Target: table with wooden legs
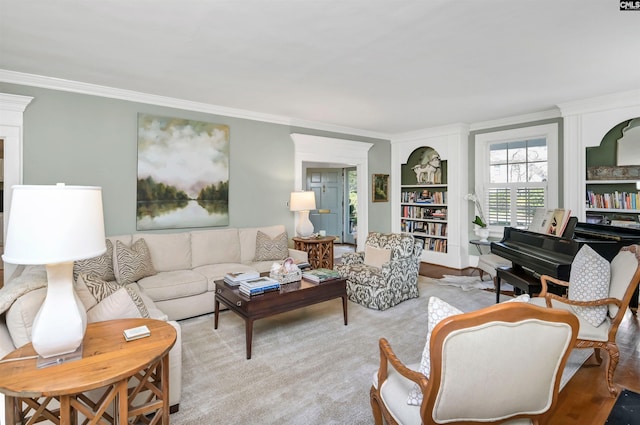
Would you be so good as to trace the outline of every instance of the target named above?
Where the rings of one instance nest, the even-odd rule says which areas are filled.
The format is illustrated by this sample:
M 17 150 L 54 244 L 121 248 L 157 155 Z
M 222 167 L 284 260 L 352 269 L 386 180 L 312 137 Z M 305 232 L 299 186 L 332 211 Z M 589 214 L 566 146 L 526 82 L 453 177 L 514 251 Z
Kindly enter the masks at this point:
M 83 354 L 81 359 L 37 369 L 34 349 L 30 343 L 9 353 L 3 360 L 25 358 L 21 360 L 0 362 L 0 392 L 5 393 L 5 425 L 30 423 L 47 420 L 64 425 L 78 424 L 82 415 L 94 423 L 127 424 L 131 418 L 135 424 L 141 420 L 147 423 L 169 425 L 169 351 L 175 343 L 177 335 L 175 329 L 166 322 L 150 319 L 120 319 L 89 324 L 83 342 Z M 123 338 L 123 330 L 145 325 L 151 330 L 151 336 L 128 342 Z M 96 389 L 102 396 L 91 398 L 85 393 Z

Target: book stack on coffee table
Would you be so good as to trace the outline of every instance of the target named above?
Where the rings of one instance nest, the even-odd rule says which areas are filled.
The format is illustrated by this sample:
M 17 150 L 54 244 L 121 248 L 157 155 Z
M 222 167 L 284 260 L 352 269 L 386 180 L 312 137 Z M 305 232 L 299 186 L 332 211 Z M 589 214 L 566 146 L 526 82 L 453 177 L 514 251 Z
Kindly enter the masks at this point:
M 325 268 L 319 268 L 308 270 L 303 272 L 302 277 L 307 280 L 318 283 L 322 283 L 331 280 L 338 279 L 342 276 L 336 271 L 331 269 Z
M 276 280 L 269 277 L 264 276 L 252 279 L 244 280 L 239 283 L 239 292 L 246 296 L 253 296 L 258 295 L 266 293 L 264 292 L 276 291 L 280 289 L 280 283 Z
M 224 277 L 224 281 L 228 284 L 232 286 L 237 286 L 243 281 L 251 279 L 255 279 L 259 277 L 260 273 L 256 271 L 244 271 L 240 272 L 234 272 L 226 273 Z

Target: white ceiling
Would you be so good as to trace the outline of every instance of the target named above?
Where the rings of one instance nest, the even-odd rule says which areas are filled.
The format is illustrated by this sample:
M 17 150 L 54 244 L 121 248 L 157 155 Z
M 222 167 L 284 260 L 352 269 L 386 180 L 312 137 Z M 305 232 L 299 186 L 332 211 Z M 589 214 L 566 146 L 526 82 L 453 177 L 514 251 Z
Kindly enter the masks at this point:
M 353 128 L 383 134 L 394 134 L 460 122 L 473 123 L 547 110 L 560 103 L 640 89 L 640 12 L 620 11 L 617 0 L 270 0 L 0 0 L 0 69 L 52 77 L 291 118 Z

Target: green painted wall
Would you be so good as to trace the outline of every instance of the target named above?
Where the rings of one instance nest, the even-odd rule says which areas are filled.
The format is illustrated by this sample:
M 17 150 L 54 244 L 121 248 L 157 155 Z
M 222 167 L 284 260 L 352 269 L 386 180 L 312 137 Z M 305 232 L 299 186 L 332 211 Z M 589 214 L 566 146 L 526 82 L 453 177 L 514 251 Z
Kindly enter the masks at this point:
M 330 133 L 302 128 L 177 109 L 147 104 L 19 85 L 0 83 L 0 92 L 35 97 L 24 112 L 23 163 L 23 184 L 54 184 L 60 181 L 69 184 L 102 186 L 106 231 L 108 235 L 135 233 L 135 213 L 137 166 L 137 113 L 143 113 L 183 118 L 225 124 L 230 127 L 230 190 L 229 201 L 230 227 L 245 227 L 278 224 L 285 224 L 290 236 L 294 235 L 294 216 L 285 205 L 294 186 L 294 148 L 290 133 L 295 132 L 336 137 L 376 144 L 369 152 L 369 172 L 390 174 L 390 141 L 343 134 Z M 371 230 L 390 231 L 390 205 L 369 204 L 369 225 Z

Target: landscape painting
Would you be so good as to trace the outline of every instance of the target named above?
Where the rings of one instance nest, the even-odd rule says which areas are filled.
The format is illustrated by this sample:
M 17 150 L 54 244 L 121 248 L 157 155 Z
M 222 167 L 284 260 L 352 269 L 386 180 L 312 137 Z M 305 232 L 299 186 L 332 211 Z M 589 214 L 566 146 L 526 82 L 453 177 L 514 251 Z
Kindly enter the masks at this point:
M 224 226 L 229 225 L 228 200 L 229 176 L 229 127 L 225 125 L 175 118 L 138 114 L 138 151 L 136 227 L 140 230 Z

